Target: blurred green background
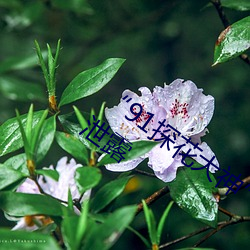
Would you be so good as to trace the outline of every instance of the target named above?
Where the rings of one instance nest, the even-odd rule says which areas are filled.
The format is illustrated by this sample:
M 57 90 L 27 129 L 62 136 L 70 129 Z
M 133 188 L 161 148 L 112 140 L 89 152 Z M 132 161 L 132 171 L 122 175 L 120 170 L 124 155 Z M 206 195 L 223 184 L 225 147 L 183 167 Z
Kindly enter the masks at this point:
M 203 8 L 209 1 L 153 0 L 108 0 L 104 1 L 92 0 L 0 0 L 0 108 L 0 124 L 15 115 L 15 108 L 26 114 L 31 101 L 35 104 L 35 110 L 46 109 L 46 90 L 41 70 L 38 66 L 33 42 L 37 39 L 41 47 L 46 50 L 46 42 L 55 48 L 58 38 L 62 40 L 62 48 L 59 58 L 59 67 L 57 73 L 57 95 L 59 99 L 65 87 L 78 73 L 99 64 L 107 58 L 120 57 L 127 59 L 113 80 L 98 93 L 75 103 L 78 108 L 88 112 L 92 106 L 98 111 L 102 102 L 106 100 L 108 108 L 118 104 L 123 90 L 128 89 L 135 91 L 142 86 L 147 86 L 152 90 L 154 86 L 172 82 L 176 78 L 190 79 L 207 94 L 215 97 L 215 110 L 213 118 L 208 127 L 210 132 L 204 139 L 210 146 L 216 155 L 222 168 L 232 167 L 230 172 L 242 178 L 250 175 L 249 150 L 250 95 L 249 66 L 237 58 L 227 63 L 212 68 L 214 44 L 223 27 L 214 7 Z M 213 247 L 217 249 L 248 249 L 250 241 L 249 239 L 250 227 L 249 223 L 244 223 L 222 230 L 201 246 L 206 247 Z M 166 224 L 162 242 L 166 242 L 189 233 L 205 225 L 193 219 L 175 205 L 171 211 Z M 125 195 L 118 201 L 119 205 L 139 202 L 164 185 L 160 180 L 139 176 L 139 184 L 136 190 Z M 246 189 L 220 202 L 220 206 L 240 215 L 250 215 L 250 192 Z M 127 231 L 112 249 L 145 249 L 138 238 Z M 40 167 L 56 164 L 60 157 L 67 154 L 54 143 L 50 151 Z M 158 218 L 170 200 L 167 195 L 152 206 Z M 226 9 L 226 13 L 232 23 L 248 15 L 250 12 L 239 12 Z M 144 217 L 141 213 L 135 220 L 134 225 L 140 232 L 147 234 Z M 199 236 L 169 248 L 174 249 L 192 245 L 201 237 Z M 73 112 L 72 104 L 62 108 L 61 113 Z M 104 171 L 106 178 L 115 178 L 117 174 Z M 14 225 L 9 223 L 1 216 L 1 225 Z M 141 167 L 148 170 L 145 162 Z M 7 154 L 1 162 L 11 156 Z M 220 216 L 221 221 L 227 217 Z

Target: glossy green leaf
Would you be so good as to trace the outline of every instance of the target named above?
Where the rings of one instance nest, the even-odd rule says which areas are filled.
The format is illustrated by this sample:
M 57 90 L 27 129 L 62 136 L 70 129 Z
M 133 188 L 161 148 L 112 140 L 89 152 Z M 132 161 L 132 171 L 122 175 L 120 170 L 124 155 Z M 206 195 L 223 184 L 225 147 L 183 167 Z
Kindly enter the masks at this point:
M 12 231 L 2 228 L 0 228 L 1 241 L 0 244 L 0 249 L 4 250 L 8 249 L 13 250 L 21 250 L 19 249 L 25 250 L 29 250 L 33 249 L 40 250 L 59 250 L 61 249 L 56 242 L 52 236 L 45 234 L 35 232 L 17 231 Z
M 108 249 L 115 243 L 126 228 L 131 222 L 134 218 L 137 207 L 135 206 L 127 206 L 122 208 L 118 209 L 107 217 L 103 224 L 93 227 L 93 228 L 90 232 L 86 240 L 86 244 L 84 245 L 83 250 L 96 249 L 100 249 L 104 250 Z
M 105 86 L 114 76 L 125 60 L 120 58 L 112 58 L 108 59 L 98 66 L 82 72 L 75 77 L 69 84 L 63 92 L 59 106 L 67 104 L 95 93 Z
M 16 155 L 10 158 L 4 162 L 4 165 L 8 166 L 10 168 L 17 170 L 25 175 L 29 176 L 29 172 L 26 165 L 26 157 L 25 153 L 21 153 L 23 154 Z
M 250 47 L 250 16 L 244 18 L 228 27 L 223 31 L 222 32 L 219 36 L 215 46 L 214 57 L 214 62 L 213 66 L 219 63 L 225 62 L 231 59 L 236 57 L 241 54 L 245 51 Z
M 32 83 L 17 79 L 13 77 L 9 77 L 3 76 L 1 77 L 0 78 L 0 93 L 10 100 L 25 101 L 41 101 L 41 102 L 46 100 L 45 96 L 45 92 L 42 87 L 38 84 L 36 83 Z
M 75 177 L 76 182 L 79 192 L 82 194 L 89 189 L 95 187 L 100 181 L 102 177 L 102 175 L 100 169 L 93 167 L 81 167 L 76 170 Z
M 22 147 L 23 143 L 20 131 L 18 122 L 16 117 L 8 120 L 0 126 L 0 156 L 2 156 L 6 154 L 14 151 Z M 36 111 L 38 112 L 34 112 L 33 121 L 33 127 L 37 124 L 42 115 L 44 111 Z M 22 120 L 22 124 L 25 124 L 27 116 L 27 114 L 25 114 L 20 116 L 21 120 Z
M 35 215 L 41 214 L 55 216 L 62 216 L 63 214 L 63 210 L 67 208 L 66 207 L 56 200 L 48 196 L 36 194 L 19 193 L 11 192 L 1 192 L 0 195 L 0 208 L 7 213 L 12 216 L 16 216 Z
M 108 205 L 116 198 L 122 193 L 128 181 L 132 176 L 126 176 L 128 177 L 119 178 L 115 180 L 108 183 L 98 190 L 98 191 L 94 197 L 91 204 L 91 207 L 94 212 L 98 212 L 104 208 Z
M 88 164 L 88 152 L 85 146 L 79 139 L 74 136 L 67 133 L 61 132 L 56 132 L 56 139 L 61 148 L 63 149 L 70 154 L 76 159 L 83 164 Z
M 154 147 L 159 143 L 152 141 L 147 140 L 149 141 L 136 141 L 131 144 L 132 148 L 129 152 L 128 150 L 124 156 L 125 158 L 125 159 L 121 161 L 128 161 L 139 157 L 142 156 L 147 153 Z M 117 163 L 116 159 L 110 158 L 111 154 L 106 154 L 100 161 L 97 165 L 98 166 L 100 166 L 113 163 Z
M 51 145 L 52 145 L 54 139 L 56 127 L 56 117 L 54 116 L 46 120 L 45 121 L 43 125 L 39 141 L 37 152 L 37 160 L 38 162 L 42 160 L 45 156 L 49 150 Z
M 89 140 L 85 138 L 88 133 L 89 129 L 86 133 L 79 135 L 79 133 L 85 128 L 89 126 L 87 124 L 84 128 L 84 120 L 88 120 L 89 118 L 89 113 L 83 112 L 78 111 L 80 112 L 78 113 L 84 117 L 84 119 L 82 123 L 80 118 L 79 122 L 77 116 L 78 110 L 75 106 L 76 113 L 73 113 L 75 112 L 65 115 L 63 115 L 59 116 L 59 119 L 65 129 L 71 134 L 77 138 L 89 149 L 93 149 L 93 145 Z M 105 145 L 109 139 L 109 138 L 110 137 L 106 136 L 97 144 L 101 147 Z M 96 151 L 102 153 L 104 153 L 98 148 L 96 148 Z M 80 121 L 81 127 L 79 124 Z
M 213 195 L 216 190 L 216 181 L 212 174 L 210 174 L 211 182 L 209 182 L 207 175 L 206 169 L 198 170 L 191 170 L 191 168 L 185 167 L 178 169 L 177 175 L 176 179 L 168 184 L 170 190 L 170 194 L 173 199 L 178 205 L 181 208 L 188 213 L 193 217 L 199 220 L 212 227 L 216 227 L 217 223 L 218 205 Z M 199 168 L 202 166 L 198 163 L 194 163 L 193 168 Z
M 250 10 L 250 1 L 248 0 L 221 0 L 221 3 L 223 7 L 225 7 L 233 9 L 240 11 L 245 11 Z
M 27 175 L 25 175 L 19 171 L 16 170 L 5 165 L 0 164 L 0 190 L 1 190 L 10 185 L 16 182 L 17 181 L 24 179 Z

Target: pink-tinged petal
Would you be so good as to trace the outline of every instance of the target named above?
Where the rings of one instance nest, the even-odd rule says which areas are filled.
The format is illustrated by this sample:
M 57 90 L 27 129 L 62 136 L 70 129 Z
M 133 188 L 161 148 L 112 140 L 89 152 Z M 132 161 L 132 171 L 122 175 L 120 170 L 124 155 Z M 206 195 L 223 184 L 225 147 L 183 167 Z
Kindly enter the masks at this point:
M 194 149 L 194 147 L 193 146 L 189 146 L 185 147 L 184 152 L 187 152 L 188 148 L 191 148 L 190 154 L 196 154 L 197 156 L 198 157 L 194 157 L 194 161 L 195 160 L 202 165 L 205 166 L 215 155 L 211 149 L 207 144 L 206 142 L 201 142 L 203 143 L 198 146 L 203 150 L 202 152 L 198 149 Z M 211 173 L 215 173 L 218 169 L 212 165 L 209 166 L 209 170 Z M 216 157 L 215 157 L 212 163 L 219 168 L 219 163 Z M 204 159 L 199 155 L 201 155 L 206 159 Z M 207 159 L 208 161 L 204 160 Z
M 68 197 L 68 189 L 70 189 L 72 196 L 73 199 L 79 198 L 80 194 L 77 188 L 74 177 L 76 169 L 81 166 L 80 164 L 76 164 L 75 160 L 71 159 L 69 163 L 67 161 L 67 157 L 62 157 L 58 162 L 56 168 L 59 174 L 59 178 L 58 181 L 56 181 L 48 177 L 44 177 L 40 179 L 39 178 L 39 183 L 46 193 L 50 194 L 54 197 L 62 200 L 67 201 Z
M 191 140 L 194 144 L 198 144 L 196 143 L 201 144 L 202 142 L 201 141 L 201 137 L 205 136 L 207 134 L 205 133 L 209 131 L 208 130 L 206 127 L 204 130 L 199 133 L 195 135 L 191 136 Z
M 53 196 L 52 194 L 54 193 L 57 188 L 57 181 L 53 179 L 46 176 L 39 176 L 38 181 L 39 184 L 45 193 L 46 193 Z M 48 168 L 42 168 L 45 169 L 55 170 L 53 166 L 51 164 Z
M 184 165 L 181 162 L 181 158 L 183 158 L 179 155 L 178 155 L 174 158 L 171 157 L 174 155 L 175 151 L 171 146 L 169 151 L 167 148 L 167 144 L 166 144 L 161 148 L 160 149 L 160 145 L 155 146 L 149 153 L 149 159 L 148 166 L 154 170 L 155 174 L 157 177 L 165 182 L 169 182 L 175 179 L 176 177 L 177 168 Z
M 17 188 L 16 192 L 25 193 L 36 194 L 40 194 L 40 192 L 35 182 L 32 180 L 28 178 Z
M 181 79 L 177 79 L 168 86 L 167 84 L 164 88 L 159 87 L 155 87 L 153 95 L 157 99 L 158 103 L 166 109 L 169 123 L 183 134 L 189 136 L 199 133 L 204 130 L 209 123 L 212 117 L 214 110 L 214 98 L 209 95 L 204 95 L 202 89 L 198 89 L 195 84 L 191 81 L 185 81 Z
M 143 95 L 139 96 L 129 90 L 125 90 L 122 95 L 122 97 L 119 105 L 109 109 L 107 107 L 105 110 L 105 115 L 113 131 L 118 133 L 129 140 L 147 139 L 148 134 L 139 128 L 138 126 L 144 127 L 142 126 L 150 119 L 150 115 L 147 112 L 160 116 L 159 108 L 156 104 L 150 91 L 148 88 L 143 87 L 139 89 Z M 155 115 L 150 121 L 147 125 L 145 129 L 151 131 L 154 124 L 158 122 Z M 125 118 L 133 119 L 141 110 L 141 115 L 133 121 L 131 121 Z M 161 109 L 164 113 L 163 117 L 166 118 L 166 113 L 164 109 Z M 134 105 L 138 103 L 140 105 Z M 129 101 L 128 103 L 125 101 Z
M 105 165 L 106 169 L 107 169 L 111 171 L 118 172 L 129 171 L 135 168 L 146 158 L 145 156 L 141 156 L 141 157 L 131 160 L 123 162 L 111 164 L 107 164 Z

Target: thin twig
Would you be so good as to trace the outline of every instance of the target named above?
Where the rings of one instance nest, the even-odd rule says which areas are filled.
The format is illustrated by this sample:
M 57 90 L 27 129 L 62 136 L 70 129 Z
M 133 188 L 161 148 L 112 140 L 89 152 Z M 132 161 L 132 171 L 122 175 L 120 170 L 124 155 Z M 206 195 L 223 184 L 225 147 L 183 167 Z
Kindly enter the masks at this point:
M 238 224 L 238 223 L 250 221 L 250 217 L 248 216 L 235 216 L 229 221 L 225 221 L 222 223 L 215 229 L 210 232 L 206 235 L 193 246 L 194 247 L 196 247 L 200 245 L 213 235 L 224 228 L 230 225 L 234 224 Z
M 136 169 L 134 169 L 134 172 L 136 172 L 142 175 L 143 175 L 156 178 L 155 174 L 151 173 Z
M 228 189 L 227 187 L 223 188 L 219 188 L 218 191 L 219 195 L 222 197 L 226 196 L 227 191 L 228 192 L 227 196 L 228 195 L 234 193 L 232 190 L 233 188 L 233 190 L 237 190 L 238 188 L 238 186 L 242 185 L 241 186 L 239 189 L 240 190 L 244 189 L 246 186 L 250 184 L 250 176 L 247 177 L 243 179 L 242 178 L 242 182 L 245 182 L 241 185 L 241 182 L 236 182 L 238 183 L 231 185 Z M 229 190 L 230 190 L 229 193 L 228 190 Z
M 210 226 L 206 226 L 208 227 L 205 227 L 189 234 L 179 238 L 167 243 L 160 245 L 159 248 L 164 248 L 178 243 L 192 237 L 196 235 L 204 232 L 212 228 Z
M 194 245 L 194 247 L 198 246 L 200 244 L 215 233 L 228 226 L 234 224 L 238 224 L 238 223 L 250 221 L 250 217 L 246 216 L 242 217 L 243 216 L 238 216 L 234 215 L 230 221 L 223 221 L 218 223 L 218 227 L 212 231 L 204 237 L 199 242 Z M 160 245 L 159 248 L 164 248 L 178 243 L 194 236 L 209 230 L 212 230 L 213 228 L 209 226 L 207 226 L 189 234 L 179 238 L 167 243 Z
M 211 2 L 215 7 L 221 20 L 225 29 L 226 28 L 231 25 L 230 24 L 230 23 L 226 15 L 225 14 L 225 13 L 221 4 L 221 1 L 219 0 L 211 0 Z M 250 60 L 247 54 L 241 54 L 239 57 L 245 62 L 249 65 L 250 65 Z
M 221 207 L 218 207 L 219 212 L 220 211 L 231 218 L 235 216 L 235 215 L 230 212 L 227 210 Z
M 157 191 L 147 198 L 145 200 L 146 204 L 149 205 L 151 204 L 166 194 L 169 193 L 169 189 L 166 185 L 166 187 L 164 187 Z M 140 213 L 143 209 L 143 205 L 141 202 L 139 205 L 138 203 L 137 210 L 136 214 Z

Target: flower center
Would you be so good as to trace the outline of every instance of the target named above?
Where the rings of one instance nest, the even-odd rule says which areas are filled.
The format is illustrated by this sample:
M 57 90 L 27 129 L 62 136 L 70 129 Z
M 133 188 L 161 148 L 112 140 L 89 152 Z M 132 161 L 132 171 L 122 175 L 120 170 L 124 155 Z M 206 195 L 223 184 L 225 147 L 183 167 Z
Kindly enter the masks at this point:
M 172 106 L 170 110 L 172 117 L 173 119 L 175 116 L 182 117 L 180 118 L 185 119 L 184 122 L 186 122 L 187 118 L 189 118 L 187 107 L 190 105 L 185 102 L 186 103 L 181 103 L 176 99 L 175 98 L 175 102 L 174 102 L 170 105 Z

